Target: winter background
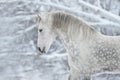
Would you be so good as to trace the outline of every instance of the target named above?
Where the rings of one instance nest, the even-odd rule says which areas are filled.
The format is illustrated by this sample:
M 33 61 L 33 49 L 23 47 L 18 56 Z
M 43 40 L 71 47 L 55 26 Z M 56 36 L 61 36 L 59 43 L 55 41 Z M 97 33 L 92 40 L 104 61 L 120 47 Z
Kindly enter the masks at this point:
M 58 39 L 54 42 L 50 49 L 48 53 L 44 55 L 39 55 L 39 53 L 36 46 L 37 40 L 37 32 L 36 23 L 33 18 L 35 16 L 40 13 L 53 11 L 57 11 L 59 10 L 68 12 L 77 16 L 85 20 L 97 30 L 106 35 L 111 35 L 115 36 L 116 35 L 120 35 L 120 0 L 0 0 L 0 80 L 67 80 L 67 76 L 69 75 L 69 67 L 67 61 L 67 53 L 61 41 Z M 97 74 L 93 75 L 92 80 L 120 80 L 120 74 L 118 73 L 104 73 L 102 74 Z

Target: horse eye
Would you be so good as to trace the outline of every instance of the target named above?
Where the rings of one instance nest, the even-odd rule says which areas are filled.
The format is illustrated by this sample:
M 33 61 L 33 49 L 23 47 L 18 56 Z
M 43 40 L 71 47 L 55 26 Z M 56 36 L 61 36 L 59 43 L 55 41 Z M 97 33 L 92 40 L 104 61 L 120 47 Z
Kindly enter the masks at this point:
M 39 32 L 42 32 L 43 30 L 44 29 L 39 29 Z

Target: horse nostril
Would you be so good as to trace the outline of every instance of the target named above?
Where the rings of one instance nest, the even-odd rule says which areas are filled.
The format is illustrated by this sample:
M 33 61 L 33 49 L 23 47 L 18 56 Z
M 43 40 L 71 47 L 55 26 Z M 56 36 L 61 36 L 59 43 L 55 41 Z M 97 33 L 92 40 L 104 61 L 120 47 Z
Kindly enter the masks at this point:
M 45 48 L 44 46 L 43 51 L 45 53 L 46 53 Z
M 41 53 L 45 53 L 45 48 L 44 46 L 43 51 L 39 46 L 38 49 Z
M 38 49 L 41 53 L 42 51 L 40 47 L 39 46 Z

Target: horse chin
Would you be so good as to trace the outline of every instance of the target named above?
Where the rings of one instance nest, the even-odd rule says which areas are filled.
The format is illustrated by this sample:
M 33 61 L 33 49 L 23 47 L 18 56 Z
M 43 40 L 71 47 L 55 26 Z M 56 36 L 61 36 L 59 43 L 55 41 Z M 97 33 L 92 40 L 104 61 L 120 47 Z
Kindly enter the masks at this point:
M 45 52 L 38 52 L 40 51 L 36 52 L 39 54 L 37 55 L 43 55 L 47 53 Z
M 41 52 L 38 50 L 36 51 L 37 55 L 43 55 L 47 53 L 45 52 Z

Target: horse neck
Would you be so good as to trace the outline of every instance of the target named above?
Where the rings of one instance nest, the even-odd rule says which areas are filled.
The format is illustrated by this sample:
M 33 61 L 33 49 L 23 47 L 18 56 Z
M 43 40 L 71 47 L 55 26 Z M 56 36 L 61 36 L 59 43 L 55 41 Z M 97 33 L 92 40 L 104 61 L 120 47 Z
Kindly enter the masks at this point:
M 94 36 L 98 34 L 97 31 L 96 31 L 88 25 L 86 24 L 80 24 L 82 25 L 78 24 L 70 24 L 66 26 L 63 26 L 66 27 L 64 30 L 63 27 L 61 29 L 59 29 L 59 33 L 61 38 L 67 41 L 73 41 L 71 42 L 76 41 L 74 42 L 79 41 L 80 42 L 92 39 Z
M 78 46 L 82 43 L 84 44 L 84 41 L 86 43 L 86 42 L 89 42 L 87 40 L 82 40 L 81 38 L 83 37 L 80 37 L 80 35 L 76 35 L 76 33 L 71 33 L 68 31 L 66 32 L 65 30 L 63 31 L 62 30 L 58 30 L 59 36 L 61 39 L 63 41 L 64 45 L 66 47 L 66 49 L 69 49 L 72 48 L 72 49 L 78 48 Z M 69 30 L 69 29 L 68 29 Z M 77 44 L 77 45 L 76 45 Z M 69 51 L 69 50 L 68 50 Z
M 70 43 L 74 44 L 87 43 L 85 42 L 89 43 L 87 42 L 92 41 L 93 37 L 94 39 L 98 33 L 97 31 L 96 31 L 91 27 L 85 23 L 85 21 L 77 19 L 73 18 L 75 19 L 73 19 L 68 22 L 63 21 L 61 22 L 58 21 L 56 25 L 52 25 L 56 27 L 53 28 L 56 29 L 58 33 L 58 36 L 63 40 L 65 45 L 70 44 Z

